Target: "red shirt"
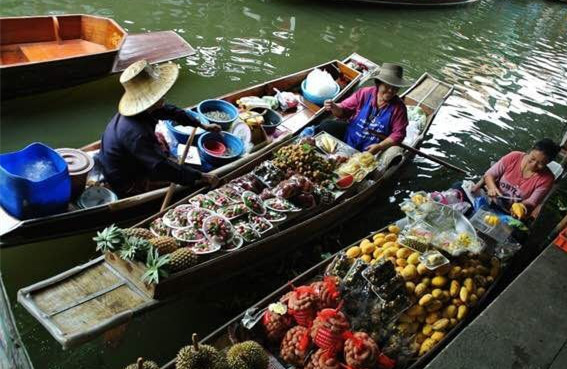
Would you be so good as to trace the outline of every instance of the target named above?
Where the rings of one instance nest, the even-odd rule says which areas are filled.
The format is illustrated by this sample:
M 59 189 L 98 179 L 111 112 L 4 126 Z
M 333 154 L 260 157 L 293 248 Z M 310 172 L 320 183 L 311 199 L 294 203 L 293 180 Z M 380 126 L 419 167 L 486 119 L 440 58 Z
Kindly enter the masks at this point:
M 523 157 L 527 154 L 517 151 L 513 151 L 503 157 L 485 173 L 494 177 L 500 191 L 504 196 L 519 197 L 522 199 L 522 203 L 527 206 L 531 210 L 541 203 L 544 198 L 551 189 L 554 181 L 554 177 L 551 171 L 547 167 L 541 172 L 534 173 L 530 178 L 523 178 L 521 165 Z M 515 203 L 520 201 L 511 201 Z
M 408 124 L 407 109 L 402 100 L 397 95 L 387 104 L 394 104 L 394 110 L 391 119 L 392 119 L 391 124 L 392 130 L 389 136 L 394 142 L 398 143 L 402 142 L 406 135 L 406 128 Z M 371 104 L 375 109 L 377 101 L 376 102 L 377 87 L 373 86 L 371 87 L 366 87 L 358 90 L 342 102 L 338 104 L 341 108 L 347 110 L 349 122 L 359 113 L 368 97 L 369 93 L 372 95 Z

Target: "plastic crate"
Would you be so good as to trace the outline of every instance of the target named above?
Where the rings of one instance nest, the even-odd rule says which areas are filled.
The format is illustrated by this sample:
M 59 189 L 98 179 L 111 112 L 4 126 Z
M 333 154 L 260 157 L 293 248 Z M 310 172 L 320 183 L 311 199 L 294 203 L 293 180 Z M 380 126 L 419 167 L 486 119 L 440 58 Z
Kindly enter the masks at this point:
M 499 216 L 495 213 L 484 209 L 479 209 L 473 216 L 470 220 L 471 224 L 480 232 L 490 237 L 499 242 L 506 242 L 509 238 L 512 232 L 512 228 L 500 221 L 498 225 L 492 226 L 487 224 L 484 220 L 485 216 L 492 215 Z
M 567 228 L 565 228 L 558 234 L 554 241 L 554 244 L 558 247 L 567 252 Z
M 19 219 L 27 219 L 49 215 L 65 211 L 71 196 L 71 182 L 66 161 L 54 150 L 42 143 L 33 143 L 21 150 L 0 155 L 0 205 L 11 215 Z

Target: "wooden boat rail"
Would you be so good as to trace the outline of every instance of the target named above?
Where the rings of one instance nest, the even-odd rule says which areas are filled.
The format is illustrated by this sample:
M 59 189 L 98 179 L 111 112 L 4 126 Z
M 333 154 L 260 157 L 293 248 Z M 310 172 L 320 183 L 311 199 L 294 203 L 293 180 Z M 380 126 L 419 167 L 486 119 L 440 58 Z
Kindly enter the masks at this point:
M 356 215 L 373 196 L 378 188 L 398 171 L 413 154 L 404 151 L 399 160 L 385 170 L 382 176 L 355 191 L 345 200 L 309 217 L 303 221 L 285 228 L 278 232 L 233 252 L 219 255 L 184 271 L 172 275 L 160 282 L 157 289 L 153 292 L 140 288 L 135 276 L 128 274 L 120 276 L 130 281 L 124 285 L 129 289 L 128 294 L 140 298 L 138 306 L 127 305 L 129 301 L 122 303 L 103 304 L 106 310 L 100 312 L 101 307 L 92 313 L 80 304 L 65 311 L 66 316 L 49 318 L 44 310 L 52 307 L 41 307 L 42 301 L 51 294 L 58 293 L 63 297 L 55 300 L 59 305 L 64 298 L 74 301 L 86 296 L 79 297 L 75 294 L 60 292 L 70 285 L 71 291 L 80 278 L 86 279 L 86 284 L 91 286 L 86 290 L 98 296 L 92 301 L 100 301 L 105 295 L 96 293 L 117 283 L 115 276 L 112 283 L 100 284 L 98 290 L 92 285 L 95 281 L 89 279 L 89 268 L 76 268 L 60 278 L 55 277 L 48 282 L 41 282 L 21 290 L 18 294 L 18 301 L 33 314 L 64 347 L 71 347 L 93 337 L 92 331 L 100 332 L 123 323 L 124 316 L 135 316 L 170 300 L 189 290 L 200 288 L 220 279 L 224 279 L 251 267 L 260 260 L 265 260 L 278 257 L 305 243 L 339 223 L 347 220 Z M 425 73 L 403 96 L 419 101 L 430 91 L 432 77 Z M 438 95 L 439 105 L 428 115 L 426 126 L 412 145 L 418 146 L 424 139 L 435 116 L 442 104 L 452 91 L 452 86 L 444 84 Z M 230 174 L 226 179 L 234 178 L 249 171 L 258 163 L 272 154 L 267 152 Z M 92 262 L 92 266 L 104 264 L 115 270 L 106 274 L 119 273 L 101 256 Z M 85 324 L 81 328 L 71 326 L 66 322 L 78 319 Z M 163 213 L 158 213 L 137 225 L 144 226 Z M 188 197 L 171 206 L 186 202 Z M 150 297 L 155 292 L 155 298 Z

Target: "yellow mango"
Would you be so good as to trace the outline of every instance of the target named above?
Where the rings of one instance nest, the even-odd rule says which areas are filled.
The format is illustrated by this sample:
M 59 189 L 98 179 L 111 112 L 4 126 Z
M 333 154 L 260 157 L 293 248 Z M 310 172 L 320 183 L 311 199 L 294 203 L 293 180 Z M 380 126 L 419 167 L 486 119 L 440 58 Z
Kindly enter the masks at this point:
M 417 270 L 419 275 L 425 275 L 429 273 L 429 269 L 423 264 L 422 263 L 418 263 L 417 266 Z M 413 264 L 412 262 L 411 264 Z
M 457 312 L 457 307 L 454 305 L 450 305 L 446 306 L 443 312 L 443 317 L 448 318 L 453 318 L 456 316 Z
M 372 257 L 370 255 L 366 254 L 365 254 L 360 257 L 360 259 L 361 259 L 366 263 L 370 263 L 372 261 Z
M 390 233 L 385 237 L 386 241 L 396 241 L 397 239 L 397 235 L 394 233 Z
M 433 301 L 433 297 L 431 294 L 427 294 L 423 296 L 422 296 L 419 301 L 418 304 L 425 307 L 426 306 L 427 306 Z
M 405 283 L 406 289 L 410 295 L 411 294 L 414 293 L 416 287 L 415 283 L 411 282 L 412 281 L 408 281 Z
M 356 246 L 353 246 L 346 251 L 346 256 L 349 258 L 355 258 L 361 255 L 361 251 L 360 247 Z
M 412 252 L 410 249 L 403 247 L 396 252 L 396 257 L 399 258 L 407 259 L 412 253 Z
M 373 238 L 374 240 L 378 238 L 385 238 L 386 234 L 385 236 L 385 233 L 378 233 L 374 235 Z
M 446 277 L 442 276 L 437 276 L 432 279 L 431 284 L 435 287 L 441 287 L 445 286 L 446 283 L 447 285 L 448 280 Z
M 400 228 L 397 225 L 393 224 L 388 226 L 388 231 L 391 233 L 398 234 L 400 232 Z
M 422 356 L 429 351 L 435 346 L 436 341 L 430 338 L 428 338 L 424 340 L 420 347 L 419 354 L 419 356 Z
M 380 249 L 378 248 L 374 250 L 373 255 L 374 259 L 378 259 L 383 255 L 383 251 Z
M 386 242 L 384 238 L 375 238 L 373 242 L 376 247 L 381 247 Z
M 370 243 L 363 243 L 360 248 L 363 254 L 372 254 L 375 250 L 376 248 L 374 244 Z
M 460 285 L 458 281 L 456 280 L 452 280 L 450 286 L 450 290 L 449 290 L 451 298 L 457 296 L 460 290 Z
M 445 333 L 440 331 L 437 331 L 433 333 L 430 338 L 437 342 L 439 342 L 445 337 Z
M 443 303 L 439 300 L 434 299 L 426 308 L 426 311 L 429 312 L 434 312 L 439 310 L 443 307 Z
M 405 266 L 401 274 L 404 279 L 408 280 L 412 280 L 418 276 L 416 267 L 415 266 L 415 265 L 410 264 L 406 266 Z
M 432 325 L 432 329 L 436 331 L 440 331 L 444 330 L 449 326 L 450 320 L 446 318 L 444 318 L 439 320 Z
M 460 290 L 459 295 L 460 300 L 464 303 L 467 303 L 469 295 L 469 292 L 466 287 L 462 286 Z
M 431 336 L 433 332 L 433 330 L 432 325 L 426 324 L 423 327 L 421 332 L 426 336 Z
M 404 267 L 408 265 L 407 260 L 402 258 L 398 258 L 397 260 L 396 258 L 396 264 L 399 266 Z
M 439 316 L 437 312 L 432 312 L 428 314 L 427 315 L 425 321 L 428 324 L 434 324 L 438 319 L 439 321 Z
M 458 307 L 457 315 L 457 319 L 459 320 L 463 320 L 466 316 L 468 312 L 468 308 L 466 305 L 462 305 Z
M 408 263 L 416 265 L 416 266 L 420 264 L 419 258 L 420 254 L 417 252 L 413 252 L 407 257 Z
M 442 290 L 437 288 L 432 291 L 432 295 L 435 299 L 439 299 L 443 298 L 443 292 Z
M 419 297 L 424 294 L 427 290 L 427 286 L 425 284 L 421 283 L 420 283 L 416 285 L 415 288 L 414 292 L 417 297 Z

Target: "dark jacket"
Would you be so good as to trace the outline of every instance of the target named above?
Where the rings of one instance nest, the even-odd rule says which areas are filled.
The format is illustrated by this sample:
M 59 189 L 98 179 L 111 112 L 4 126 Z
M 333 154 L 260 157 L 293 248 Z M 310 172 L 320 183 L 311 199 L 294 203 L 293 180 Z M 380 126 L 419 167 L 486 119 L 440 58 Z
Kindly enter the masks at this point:
M 124 196 L 138 182 L 144 180 L 173 182 L 184 185 L 193 185 L 195 181 L 201 178 L 201 173 L 185 165 L 180 165 L 169 159 L 167 154 L 162 150 L 155 136 L 155 127 L 159 119 L 171 119 L 183 125 L 199 126 L 200 122 L 188 115 L 183 110 L 171 105 L 166 105 L 149 113 L 143 112 L 135 116 L 127 117 L 118 113 L 111 119 L 103 133 L 99 158 L 106 179 L 114 191 L 120 196 Z

